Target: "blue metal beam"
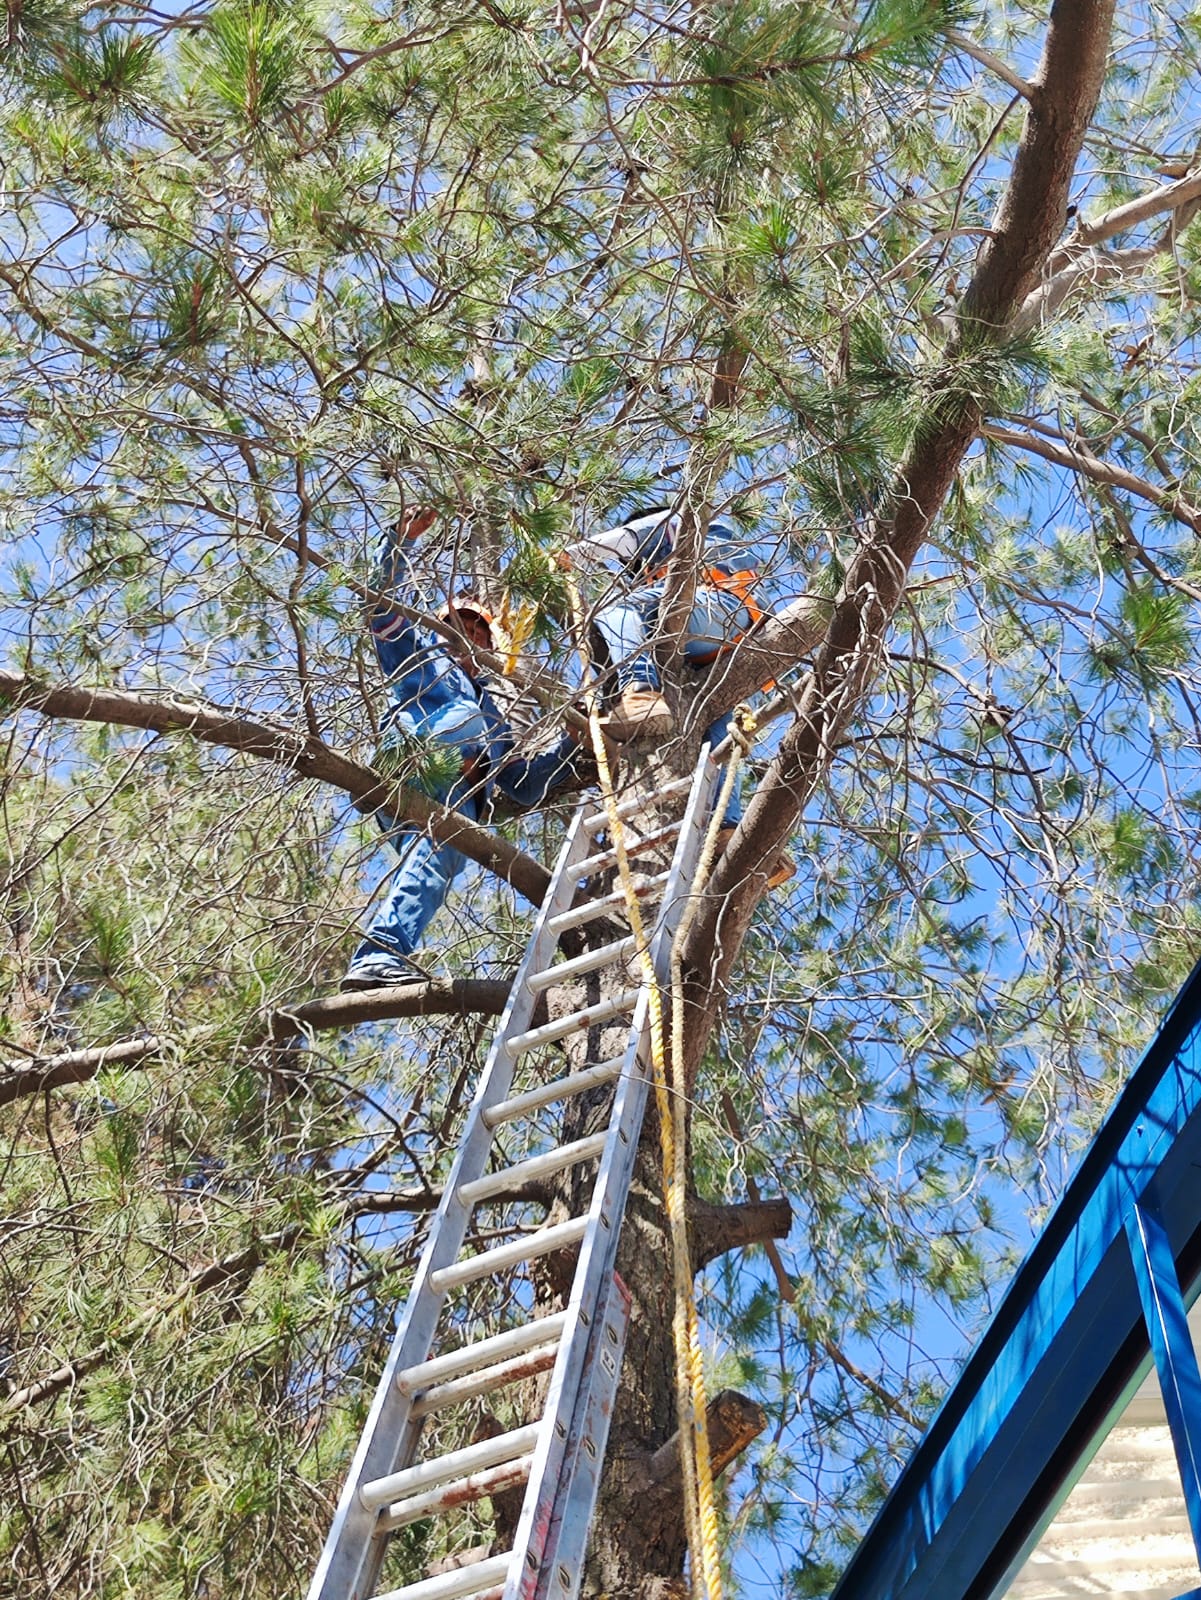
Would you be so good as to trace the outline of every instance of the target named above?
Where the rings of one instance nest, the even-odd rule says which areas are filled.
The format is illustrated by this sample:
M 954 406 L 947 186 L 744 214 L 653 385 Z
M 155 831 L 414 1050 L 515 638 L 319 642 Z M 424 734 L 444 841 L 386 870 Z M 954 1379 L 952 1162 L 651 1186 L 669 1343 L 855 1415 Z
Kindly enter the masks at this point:
M 1126 1227 L 1138 1288 L 1177 1459 L 1195 1549 L 1201 1564 L 1201 1377 L 1187 1321 L 1187 1314 L 1168 1237 L 1153 1197 L 1148 1195 L 1128 1215 Z
M 1140 1202 L 1153 1196 L 1163 1228 L 1162 1249 L 1182 1283 L 1194 1290 L 1201 1274 L 1201 965 L 1183 987 L 1152 1044 L 1102 1126 L 955 1385 L 951 1389 L 834 1591 L 833 1600 L 985 1600 L 1020 1558 L 1084 1453 L 1146 1362 L 1150 1347 L 1126 1227 Z

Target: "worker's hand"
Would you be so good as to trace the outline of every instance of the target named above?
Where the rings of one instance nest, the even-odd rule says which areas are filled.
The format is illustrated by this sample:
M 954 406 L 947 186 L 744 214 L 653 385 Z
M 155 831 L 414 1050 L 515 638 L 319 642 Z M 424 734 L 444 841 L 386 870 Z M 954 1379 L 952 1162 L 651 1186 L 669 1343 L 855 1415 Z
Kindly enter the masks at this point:
M 396 537 L 402 541 L 415 541 L 424 535 L 437 520 L 437 512 L 429 507 L 413 506 L 405 511 L 396 527 Z

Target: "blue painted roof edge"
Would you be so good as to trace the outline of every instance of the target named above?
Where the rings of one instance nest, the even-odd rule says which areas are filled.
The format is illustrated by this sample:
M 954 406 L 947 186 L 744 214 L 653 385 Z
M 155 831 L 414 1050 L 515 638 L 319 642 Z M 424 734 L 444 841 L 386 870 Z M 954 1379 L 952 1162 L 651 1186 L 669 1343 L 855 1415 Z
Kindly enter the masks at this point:
M 962 1370 L 834 1589 L 834 1600 L 898 1600 L 916 1577 L 914 1592 L 937 1593 L 939 1600 L 964 1600 L 979 1590 L 984 1572 L 1003 1570 L 1032 1517 L 1029 1501 L 1036 1490 L 1044 1502 L 1087 1445 L 1122 1384 L 1147 1351 L 1136 1297 L 1124 1287 L 1134 1282 L 1121 1234 L 1122 1218 L 1132 1202 L 1164 1169 L 1188 1120 L 1201 1112 L 1201 1072 L 1180 1058 L 1201 1023 L 1201 967 L 1199 962 L 1168 1010 L 1151 1044 L 1109 1113 Z M 1004 1463 L 1019 1459 L 1035 1434 L 1029 1485 L 1012 1469 L 998 1484 L 1020 1500 L 1020 1515 L 976 1486 L 973 1508 L 977 1522 L 986 1501 L 1006 1525 L 947 1534 L 957 1504 L 991 1449 Z M 1070 1371 L 1058 1390 L 1070 1390 L 1078 1368 L 1085 1391 L 1074 1410 L 1056 1393 L 1057 1416 L 1049 1418 L 1035 1410 L 1055 1388 L 1055 1373 L 1036 1374 L 1039 1361 L 1048 1356 Z M 1073 1319 L 1089 1335 L 1091 1316 L 1113 1332 L 1110 1351 L 1080 1350 L 1080 1333 L 1072 1338 Z M 1180 1225 L 1188 1239 L 1201 1225 L 1201 1185 L 1189 1184 L 1199 1195 Z M 1113 1297 L 1129 1298 L 1129 1328 L 1117 1325 Z M 1030 1416 L 1022 1418 L 1021 1390 L 1030 1387 Z M 939 1540 L 971 1546 L 963 1550 L 937 1550 Z M 1056 1447 L 1052 1428 L 1061 1422 L 1063 1436 Z

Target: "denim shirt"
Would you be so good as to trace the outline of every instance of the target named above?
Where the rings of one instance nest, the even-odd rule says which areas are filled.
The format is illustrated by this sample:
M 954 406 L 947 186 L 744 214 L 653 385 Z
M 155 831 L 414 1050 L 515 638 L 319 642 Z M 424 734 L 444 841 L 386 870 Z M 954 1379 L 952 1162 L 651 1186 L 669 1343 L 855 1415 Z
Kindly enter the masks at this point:
M 386 744 L 410 734 L 460 747 L 466 759 L 485 755 L 492 775 L 511 753 L 511 734 L 484 682 L 475 680 L 456 663 L 443 641 L 409 619 L 390 600 L 382 599 L 373 609 L 368 620 L 377 655 L 387 685 L 390 706 L 383 719 L 382 742 Z M 411 610 L 421 604 L 409 553 L 388 534 L 381 544 L 373 586 L 386 593 L 402 587 Z
M 369 625 L 391 702 L 382 723 L 381 744 L 399 741 L 411 734 L 459 747 L 465 759 L 486 757 L 484 792 L 490 793 L 494 784 L 515 804 L 523 808 L 540 805 L 554 785 L 572 776 L 576 743 L 565 736 L 552 747 L 527 758 L 516 753 L 512 731 L 489 688 L 489 674 L 470 675 L 456 663 L 443 640 L 405 617 L 393 602 L 381 598 L 370 614 Z M 386 533 L 379 549 L 373 584 L 384 596 L 400 589 L 413 610 L 422 603 L 409 550 Z

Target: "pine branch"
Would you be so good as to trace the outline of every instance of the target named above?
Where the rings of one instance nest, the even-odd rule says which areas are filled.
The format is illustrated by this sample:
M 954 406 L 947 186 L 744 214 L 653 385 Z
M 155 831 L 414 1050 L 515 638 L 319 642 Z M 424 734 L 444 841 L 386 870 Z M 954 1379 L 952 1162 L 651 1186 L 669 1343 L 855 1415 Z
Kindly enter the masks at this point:
M 149 1307 L 122 1329 L 34 1382 L 9 1393 L 0 1404 L 0 1425 L 0 1439 L 22 1430 L 19 1412 L 54 1399 L 108 1363 L 143 1334 L 171 1316 L 192 1299 L 235 1285 L 241 1288 L 270 1258 L 293 1249 L 315 1236 L 325 1237 L 331 1218 L 326 1211 L 311 1225 L 301 1223 L 262 1238 L 250 1245 L 190 1271 L 182 1284 L 159 1303 Z M 423 1214 L 436 1210 L 442 1199 L 442 1190 L 431 1186 L 418 1189 L 352 1194 L 333 1208 L 335 1223 L 345 1224 L 363 1217 L 401 1212 Z M 498 1200 L 524 1203 L 543 1199 L 533 1184 L 496 1192 Z M 348 1187 L 357 1180 L 354 1169 L 336 1175 Z
M 265 1039 L 276 1043 L 311 1031 L 349 1027 L 362 1022 L 438 1014 L 496 1016 L 502 1012 L 511 992 L 511 979 L 448 978 L 380 988 L 366 993 L 350 993 L 321 998 L 272 1012 Z
M 1164 511 L 1196 533 L 1201 533 L 1201 511 L 1178 494 L 1160 488 L 1129 470 L 1100 459 L 1080 441 L 1064 439 L 1061 443 L 987 422 L 981 429 L 982 435 L 994 442 L 1015 447 L 1088 478 L 1096 483 L 1125 490 Z M 1201 589 L 1193 596 L 1201 599 Z
M 974 41 L 957 29 L 948 29 L 945 36 L 950 43 L 988 70 L 1027 101 L 1034 101 L 1035 89 L 995 53 Z
M 715 717 L 754 695 L 766 685 L 787 675 L 808 658 L 825 637 L 832 615 L 835 601 L 819 596 L 804 596 L 770 617 L 740 641 L 736 650 L 722 660 L 720 672 L 708 672 L 693 710 L 693 720 L 701 727 L 707 726 Z
M 1036 89 L 998 56 L 957 29 L 945 29 L 945 36 L 948 42 L 991 72 L 1001 81 L 1023 98 L 1031 102 L 1035 99 Z M 861 29 L 859 24 L 832 17 L 828 21 L 835 30 L 848 35 L 857 35 Z
M 342 1029 L 364 1022 L 433 1015 L 500 1015 L 512 989 L 510 979 L 449 978 L 382 988 L 365 993 L 350 993 L 325 997 L 273 1011 L 260 1042 L 275 1044 L 311 1032 Z M 43 1091 L 88 1082 L 108 1067 L 138 1067 L 172 1049 L 170 1042 L 158 1036 L 146 1036 L 35 1059 L 0 1073 L 0 1107 Z
M 341 70 L 317 86 L 304 97 L 306 102 L 315 100 L 338 88 L 357 72 L 397 53 L 426 48 L 447 35 L 451 28 L 433 31 L 412 33 L 367 50 L 355 51 L 337 45 L 327 35 L 323 43 Z
M 822 1342 L 821 1348 L 831 1361 L 852 1379 L 864 1387 L 890 1412 L 896 1415 L 918 1432 L 924 1431 L 926 1423 L 881 1383 L 855 1364 L 833 1340 L 827 1339 Z
M 763 1239 L 766 1254 L 773 1271 L 782 1300 L 789 1305 L 794 1304 L 796 1299 L 795 1287 L 785 1267 L 773 1237 Z M 745 1136 L 733 1097 L 728 1090 L 722 1089 L 721 1098 L 724 1117 L 731 1136 L 739 1146 L 745 1144 Z M 758 1206 L 761 1197 L 757 1182 L 751 1172 L 745 1174 L 746 1188 L 750 1201 Z M 776 1237 L 787 1237 L 787 1230 Z
M 1201 201 L 1201 172 L 1193 172 L 1178 180 L 1158 188 L 1145 195 L 1112 208 L 1091 222 L 1081 218 L 1072 237 L 1048 262 L 1048 270 L 1053 273 L 1069 263 L 1078 248 L 1100 244 L 1156 216 L 1180 210 Z
M 1086 283 L 1095 289 L 1135 276 L 1160 256 L 1170 256 L 1182 229 L 1192 221 L 1201 205 L 1201 173 L 1192 173 L 1182 179 L 1110 210 L 1091 223 L 1080 221 L 1071 237 L 1048 261 L 1045 280 L 1028 297 L 1013 320 L 1013 332 L 1018 335 L 1029 331 L 1056 313 L 1076 288 Z M 1168 211 L 1172 218 L 1153 244 L 1122 250 L 1103 251 L 1098 245 L 1133 227 Z
M 693 1241 L 694 1270 L 698 1271 L 721 1255 L 752 1245 L 787 1238 L 792 1226 L 792 1208 L 786 1197 L 763 1201 L 757 1195 L 748 1201 L 720 1205 L 691 1196 L 689 1203 L 689 1223 Z
M 1031 295 L 1013 321 L 1012 328 L 1015 336 L 1020 336 L 1045 323 L 1059 310 L 1078 287 L 1086 284 L 1095 291 L 1138 275 L 1159 255 L 1170 253 L 1172 235 L 1170 230 L 1159 243 L 1120 251 L 1086 250 L 1070 265 L 1057 273 Z
M 32 709 L 47 717 L 109 724 L 163 733 L 186 732 L 201 741 L 259 758 L 344 790 L 359 810 L 369 814 L 384 808 L 392 815 L 429 831 L 433 838 L 451 845 L 508 883 L 533 904 L 540 904 L 550 879 L 545 868 L 511 844 L 414 789 L 382 779 L 377 773 L 322 743 L 281 726 L 255 721 L 237 712 L 172 695 L 154 696 L 120 690 L 43 684 L 28 674 L 0 670 L 0 694 L 11 703 L 7 709 Z
M 450 616 L 439 616 L 402 603 L 397 597 L 351 578 L 319 549 L 285 532 L 266 506 L 265 498 L 259 498 L 257 521 L 249 523 L 241 516 L 220 506 L 207 495 L 199 496 L 205 515 L 236 530 L 256 532 L 277 549 L 296 555 L 306 565 L 325 573 L 337 572 L 339 583 L 368 609 L 383 605 L 402 618 L 440 637 L 455 649 L 470 651 L 481 664 L 509 677 L 544 708 L 558 712 L 567 725 L 587 733 L 587 719 L 571 705 L 563 705 L 519 663 L 514 666 L 505 656 L 469 641 Z M 253 483 L 258 475 L 253 453 L 245 439 L 233 439 Z M 170 501 L 188 511 L 197 509 L 192 501 Z
M 257 1270 L 267 1255 L 291 1248 L 303 1231 L 297 1225 L 191 1271 L 182 1285 L 159 1304 L 147 1308 L 122 1329 L 81 1355 L 72 1358 L 40 1380 L 8 1394 L 0 1405 L 0 1415 L 12 1419 L 0 1426 L 0 1438 L 20 1430 L 19 1413 L 29 1407 L 53 1399 L 108 1362 L 120 1349 L 125 1348 L 151 1327 L 173 1314 L 194 1296 L 212 1293 L 233 1283 L 242 1283 Z
M 1066 220 L 1075 165 L 1099 98 L 1105 70 L 1114 11 L 1112 0 L 1056 0 L 1052 7 L 1040 66 L 1030 86 L 1033 94 L 1012 169 L 993 227 L 956 318 L 960 336 L 980 323 L 1000 331 L 1041 278 Z
M 753 1441 L 767 1426 L 766 1414 L 758 1403 L 735 1391 L 727 1389 L 719 1392 L 707 1404 L 706 1419 L 714 1475 L 719 1476 Z M 640 1474 L 640 1495 L 644 1494 L 656 1505 L 672 1502 L 680 1493 L 679 1437 L 678 1432 L 648 1457 Z
M 139 1065 L 166 1049 L 165 1042 L 155 1035 L 115 1042 L 110 1045 L 81 1049 L 41 1059 L 36 1059 L 0 1074 L 0 1107 L 42 1091 L 87 1082 L 107 1067 L 130 1067 Z
M 895 476 L 891 495 L 865 529 L 863 542 L 851 562 L 813 666 L 798 694 L 798 715 L 715 872 L 711 891 L 691 930 L 685 960 L 696 976 L 689 992 L 697 1020 L 690 1041 L 690 1056 L 698 1060 L 717 1014 L 724 985 L 746 935 L 754 908 L 807 800 L 830 763 L 844 731 L 877 676 L 889 624 L 903 594 L 909 569 L 983 421 L 980 399 L 969 390 L 919 429 Z M 1100 94 L 1113 18 L 1113 0 L 1057 0 L 1052 11 L 1024 127 L 995 224 L 961 303 L 943 361 L 949 384 L 964 353 L 1004 339 L 1013 316 L 1040 280 L 1064 226 L 1075 165 Z
M 1086 387 L 1081 387 L 1078 392 L 1085 404 L 1113 426 L 1138 443 L 1165 480 L 1173 480 L 1176 475 L 1163 451 L 1162 444 L 1149 433 L 1127 417 L 1118 412 L 1102 398 Z

